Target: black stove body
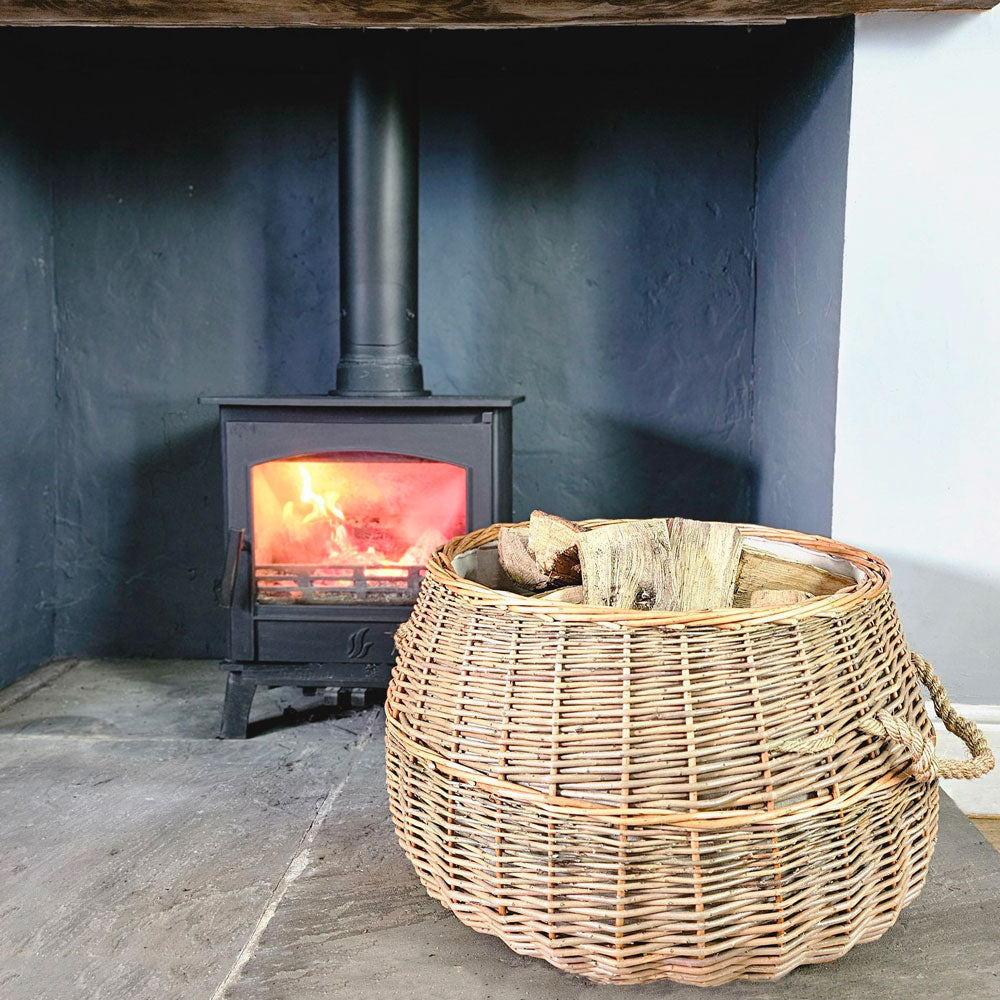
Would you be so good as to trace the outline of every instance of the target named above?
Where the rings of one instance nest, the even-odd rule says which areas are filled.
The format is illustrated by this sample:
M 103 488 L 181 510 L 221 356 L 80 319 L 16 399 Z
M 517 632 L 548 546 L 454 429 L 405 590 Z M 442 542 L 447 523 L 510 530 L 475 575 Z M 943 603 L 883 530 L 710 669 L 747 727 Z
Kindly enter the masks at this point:
M 422 578 L 422 566 L 387 567 L 355 565 L 323 565 L 337 560 L 319 558 L 314 565 L 279 566 L 263 553 L 265 525 L 255 524 L 254 471 L 275 462 L 312 466 L 334 457 L 340 462 L 376 455 L 387 461 L 439 463 L 464 472 L 465 497 L 464 524 L 470 530 L 511 518 L 511 399 L 421 396 L 406 399 L 322 397 L 212 398 L 220 407 L 225 486 L 225 515 L 228 544 L 222 587 L 222 601 L 229 608 L 228 657 L 221 666 L 229 672 L 221 736 L 243 738 L 256 685 L 289 685 L 307 688 L 385 688 L 394 656 L 393 634 L 408 616 Z M 408 512 L 388 510 L 387 515 L 405 517 Z
M 417 116 L 411 39 L 404 32 L 361 35 L 347 73 L 339 117 L 340 349 L 335 388 L 326 396 L 274 398 L 209 397 L 203 401 L 220 405 L 227 540 L 221 599 L 230 611 L 223 737 L 244 737 L 256 685 L 365 689 L 386 687 L 393 658 L 393 633 L 410 612 L 429 551 L 452 535 L 511 518 L 511 410 L 519 398 L 434 397 L 425 391 L 417 349 Z

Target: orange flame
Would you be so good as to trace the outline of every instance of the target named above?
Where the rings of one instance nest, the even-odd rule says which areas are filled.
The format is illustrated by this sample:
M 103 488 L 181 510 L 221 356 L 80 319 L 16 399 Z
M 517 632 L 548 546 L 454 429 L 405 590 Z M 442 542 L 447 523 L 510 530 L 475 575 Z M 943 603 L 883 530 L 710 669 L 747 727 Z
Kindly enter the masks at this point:
M 312 503 L 314 510 L 306 516 L 305 521 L 336 518 L 342 523 L 344 519 L 344 515 L 337 505 L 337 493 L 330 492 L 324 497 L 319 495 L 312 488 L 312 481 L 308 466 L 300 463 L 298 467 L 302 483 L 302 488 L 300 494 L 300 501 L 304 503 Z
M 376 453 L 340 453 L 299 460 L 277 460 L 252 467 L 251 476 L 255 560 L 258 565 L 309 566 L 328 573 L 333 566 L 361 566 L 366 577 L 392 576 L 390 567 L 423 566 L 433 551 L 450 537 L 466 531 L 466 473 L 464 468 L 440 462 Z

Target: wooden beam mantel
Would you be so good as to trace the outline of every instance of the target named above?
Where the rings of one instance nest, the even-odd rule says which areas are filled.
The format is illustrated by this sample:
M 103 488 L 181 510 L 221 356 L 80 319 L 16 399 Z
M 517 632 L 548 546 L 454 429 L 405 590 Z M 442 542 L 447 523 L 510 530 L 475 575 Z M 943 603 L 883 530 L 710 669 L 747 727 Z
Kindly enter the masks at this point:
M 665 23 L 719 23 L 754 24 L 779 22 L 795 18 L 843 16 L 881 11 L 964 11 L 991 9 L 999 0 L 621 0 L 612 3 L 605 0 L 148 0 L 0 0 L 0 25 L 58 25 L 194 27 L 198 26 L 267 27 L 521 27 L 575 25 L 615 25 Z

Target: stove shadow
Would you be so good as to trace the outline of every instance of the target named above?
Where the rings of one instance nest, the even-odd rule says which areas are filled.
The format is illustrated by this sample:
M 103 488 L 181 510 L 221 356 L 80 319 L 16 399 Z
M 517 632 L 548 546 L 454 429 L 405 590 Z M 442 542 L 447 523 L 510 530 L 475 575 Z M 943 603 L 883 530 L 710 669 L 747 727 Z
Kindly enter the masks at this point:
M 714 447 L 704 439 L 672 437 L 653 428 L 599 414 L 582 415 L 573 448 L 558 452 L 527 448 L 515 453 L 515 517 L 526 517 L 532 508 L 539 507 L 576 519 L 595 517 L 656 517 L 680 515 L 704 520 L 755 521 L 758 510 L 758 471 L 748 455 L 749 443 L 737 438 L 730 447 Z
M 346 688 L 321 690 L 279 688 L 265 689 L 259 695 L 261 703 L 271 694 L 273 700 L 283 705 L 279 714 L 256 719 L 249 723 L 247 729 L 247 739 L 257 736 L 307 724 L 343 720 L 348 721 L 361 716 L 369 707 L 384 702 L 385 690 L 365 690 L 363 703 L 358 699 L 352 699 L 351 690 Z M 353 727 L 338 727 L 353 732 Z
M 57 564 L 61 590 L 56 625 L 56 650 L 74 656 L 181 658 L 219 657 L 224 651 L 225 618 L 216 598 L 224 558 L 221 465 L 215 412 L 193 401 L 185 407 L 135 401 L 114 421 L 94 421 L 87 446 L 73 455 L 74 470 L 60 485 L 62 508 L 67 512 L 60 525 Z

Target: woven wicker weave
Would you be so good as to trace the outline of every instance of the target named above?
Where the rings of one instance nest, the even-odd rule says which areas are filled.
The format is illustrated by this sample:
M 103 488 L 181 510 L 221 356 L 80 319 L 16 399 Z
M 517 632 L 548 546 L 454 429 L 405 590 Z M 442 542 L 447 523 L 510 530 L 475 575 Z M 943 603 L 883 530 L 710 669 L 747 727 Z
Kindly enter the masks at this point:
M 499 936 L 514 950 L 602 982 L 635 983 L 665 978 L 700 985 L 720 984 L 739 977 L 773 979 L 802 963 L 828 961 L 883 934 L 922 887 L 937 831 L 937 776 L 974 776 L 990 769 L 993 758 L 979 730 L 955 716 L 929 667 L 906 646 L 888 587 L 889 572 L 879 558 L 827 539 L 744 525 L 743 533 L 848 560 L 859 583 L 835 594 L 788 607 L 681 613 L 628 611 L 547 603 L 496 591 L 458 575 L 451 560 L 494 542 L 498 526 L 455 539 L 433 558 L 412 616 L 397 637 L 399 655 L 387 701 L 387 771 L 392 813 L 400 842 L 426 889 L 472 928 Z M 924 679 L 947 726 L 967 741 L 974 758 L 964 762 L 939 761 L 920 692 Z

